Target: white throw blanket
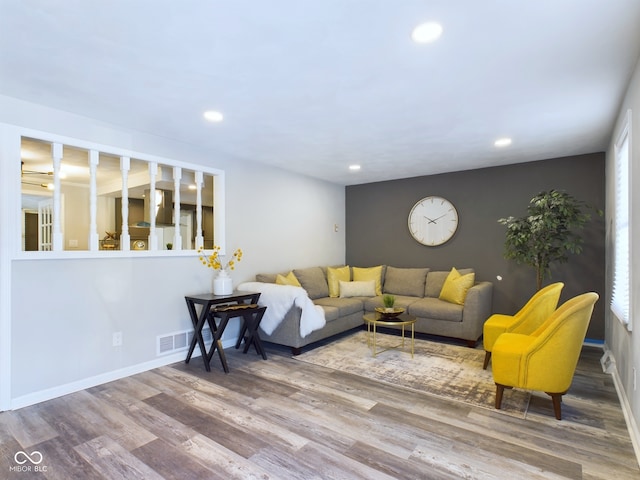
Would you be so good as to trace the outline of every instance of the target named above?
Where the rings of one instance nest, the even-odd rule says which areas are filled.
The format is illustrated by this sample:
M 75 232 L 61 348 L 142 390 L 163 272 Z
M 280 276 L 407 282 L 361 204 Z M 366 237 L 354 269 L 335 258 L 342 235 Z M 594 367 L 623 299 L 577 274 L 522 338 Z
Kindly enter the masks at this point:
M 282 321 L 293 305 L 301 308 L 300 334 L 303 338 L 310 333 L 323 327 L 326 323 L 323 308 L 313 303 L 304 289 L 300 287 L 258 282 L 244 282 L 236 288 L 240 291 L 247 291 L 260 292 L 259 305 L 266 306 L 267 308 L 259 327 L 267 334 L 271 334 Z

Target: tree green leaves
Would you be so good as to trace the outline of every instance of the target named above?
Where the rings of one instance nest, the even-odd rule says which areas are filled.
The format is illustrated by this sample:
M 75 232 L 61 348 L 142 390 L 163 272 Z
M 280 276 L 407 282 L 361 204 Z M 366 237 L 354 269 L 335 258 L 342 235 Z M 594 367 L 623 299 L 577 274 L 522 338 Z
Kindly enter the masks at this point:
M 507 226 L 504 258 L 514 260 L 519 264 L 525 264 L 536 269 L 537 289 L 541 288 L 543 279 L 550 276 L 550 267 L 552 263 L 567 263 L 569 253 L 578 254 L 582 252 L 583 246 L 583 241 L 578 231 L 582 230 L 591 217 L 590 213 L 582 211 L 589 208 L 585 202 L 576 199 L 568 193 L 558 190 L 542 191 L 532 198 L 529 203 L 526 216 L 519 218 L 511 217 L 498 219 L 498 222 Z

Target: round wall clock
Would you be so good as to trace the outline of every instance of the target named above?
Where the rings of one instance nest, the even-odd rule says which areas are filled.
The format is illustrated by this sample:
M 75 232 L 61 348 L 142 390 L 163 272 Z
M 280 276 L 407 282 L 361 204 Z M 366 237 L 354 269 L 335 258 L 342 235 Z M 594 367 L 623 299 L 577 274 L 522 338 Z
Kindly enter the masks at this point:
M 451 202 L 439 196 L 428 196 L 418 201 L 411 210 L 408 217 L 408 224 L 409 230 L 414 239 L 420 243 L 427 246 L 435 246 L 443 244 L 453 237 L 457 229 L 458 223 L 458 215 L 457 211 Z

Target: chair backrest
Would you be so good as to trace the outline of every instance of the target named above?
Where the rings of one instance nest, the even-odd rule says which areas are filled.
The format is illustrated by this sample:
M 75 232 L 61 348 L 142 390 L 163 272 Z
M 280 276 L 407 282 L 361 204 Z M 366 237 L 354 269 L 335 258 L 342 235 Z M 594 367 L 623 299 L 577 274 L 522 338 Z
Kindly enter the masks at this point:
M 518 333 L 528 335 L 535 331 L 538 327 L 546 321 L 556 309 L 564 283 L 560 282 L 556 282 L 545 287 L 536 292 L 515 316 L 517 318 L 516 322 L 509 331 L 513 333 Z
M 537 338 L 530 346 L 525 357 L 522 371 L 524 375 L 522 379 L 523 387 L 538 390 L 542 390 L 555 393 L 562 393 L 568 390 L 572 380 L 589 324 L 595 303 L 599 297 L 594 291 L 576 296 L 559 307 L 531 336 Z

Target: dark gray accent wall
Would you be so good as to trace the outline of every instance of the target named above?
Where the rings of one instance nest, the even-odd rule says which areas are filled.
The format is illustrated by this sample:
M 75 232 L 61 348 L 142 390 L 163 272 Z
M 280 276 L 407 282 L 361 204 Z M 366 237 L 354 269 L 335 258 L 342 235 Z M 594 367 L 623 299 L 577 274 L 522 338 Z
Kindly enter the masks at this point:
M 454 266 L 458 268 L 474 267 L 477 280 L 486 280 L 494 283 L 493 307 L 494 313 L 514 314 L 536 290 L 534 269 L 503 259 L 505 227 L 497 222 L 499 218 L 524 215 L 530 199 L 539 192 L 552 189 L 563 190 L 603 211 L 605 202 L 605 153 L 583 155 L 489 168 L 350 186 L 346 187 L 346 263 L 353 266 L 371 266 L 381 264 L 403 267 L 428 267 L 434 270 L 449 270 Z M 605 225 L 603 216 L 594 215 L 583 232 L 585 250 L 579 255 L 571 255 L 568 263 L 552 267 L 552 277 L 544 282 L 564 281 L 565 285 L 560 302 L 586 291 L 595 291 L 600 295 L 587 335 L 589 339 L 604 340 Z M 442 196 L 452 202 L 458 211 L 459 225 L 453 238 L 441 246 L 429 247 L 419 244 L 409 233 L 407 219 L 412 206 L 420 199 L 432 195 Z

